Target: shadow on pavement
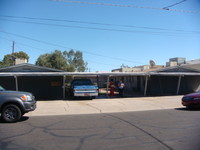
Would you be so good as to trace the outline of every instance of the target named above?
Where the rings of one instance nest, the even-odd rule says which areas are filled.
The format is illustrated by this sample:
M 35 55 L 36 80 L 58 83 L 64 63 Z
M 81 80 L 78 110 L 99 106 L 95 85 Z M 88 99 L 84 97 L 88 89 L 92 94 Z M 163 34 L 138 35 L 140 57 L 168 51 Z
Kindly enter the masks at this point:
M 184 111 L 200 111 L 200 108 L 198 107 L 199 108 L 195 107 L 190 108 L 184 107 L 186 108 L 175 108 L 175 110 Z
M 23 122 L 28 120 L 30 118 L 28 116 L 25 116 L 21 117 L 22 118 L 18 121 L 13 123 Z M 0 124 L 3 123 L 8 123 L 6 122 L 5 122 L 0 116 Z

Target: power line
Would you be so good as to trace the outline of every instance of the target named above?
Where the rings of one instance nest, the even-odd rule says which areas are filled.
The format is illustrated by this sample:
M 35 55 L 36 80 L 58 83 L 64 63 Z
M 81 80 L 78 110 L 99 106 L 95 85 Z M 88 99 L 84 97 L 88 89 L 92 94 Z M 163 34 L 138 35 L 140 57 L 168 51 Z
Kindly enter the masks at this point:
M 40 25 L 44 25 L 58 27 L 76 28 L 83 29 L 97 30 L 104 31 L 111 31 L 118 32 L 135 33 L 151 34 L 154 35 L 162 35 L 164 34 L 168 36 L 172 36 L 177 35 L 177 33 L 171 32 L 165 32 L 151 31 L 147 31 L 131 30 L 119 29 L 103 28 L 93 27 L 89 27 L 73 25 L 62 25 L 58 24 L 44 23 L 33 22 L 25 21 L 21 21 L 5 19 L 0 19 L 1 20 L 14 22 L 21 23 L 35 24 Z M 193 33 L 191 34 L 200 34 L 200 31 L 187 31 L 181 30 L 177 30 L 178 34 L 189 34 Z M 184 33 L 183 33 L 183 31 L 186 32 Z M 181 33 L 180 31 L 181 31 L 182 31 Z
M 198 13 L 199 15 L 200 11 L 193 11 L 185 10 L 171 9 L 159 8 L 147 6 L 144 6 L 130 5 L 114 4 L 110 3 L 102 3 L 88 2 L 78 1 L 62 0 L 50 0 L 48 1 L 58 2 L 73 3 L 82 4 L 97 5 L 108 6 L 117 7 L 121 7 L 136 8 L 148 9 L 157 10 L 164 10 L 176 12 L 189 13 Z
M 99 64 L 107 66 L 116 67 L 120 67 L 117 65 L 107 64 L 105 63 L 93 61 L 89 60 L 88 62 L 93 62 L 91 63 Z
M 182 3 L 188 0 L 183 0 L 181 1 L 176 3 L 163 8 L 164 9 L 169 10 L 169 7 L 173 7 L 174 6 Z
M 19 42 L 15 42 L 15 46 L 17 47 L 18 45 L 17 44 L 23 45 L 29 47 L 36 49 L 41 50 L 45 52 L 47 51 L 45 50 L 40 48 L 34 47 L 30 45 Z M 94 64 L 99 64 L 107 66 L 117 67 L 117 65 L 108 64 L 100 62 L 94 61 L 89 60 L 89 62 L 96 63 Z M 103 55 L 100 55 L 92 53 L 86 52 L 87 53 L 93 55 L 104 57 Z M 4 39 L 12 42 L 14 41 L 0 36 L 1 39 Z M 117 58 L 112 58 L 115 59 Z
M 61 19 L 45 18 L 28 17 L 18 16 L 14 16 L 0 15 L 0 17 L 6 18 L 23 19 L 33 20 L 50 21 L 62 22 L 75 23 L 86 24 L 93 25 L 110 26 L 122 27 L 129 28 L 135 28 L 151 30 L 156 30 L 167 31 L 184 32 L 190 32 L 195 33 L 199 32 L 200 34 L 200 31 L 190 31 L 178 29 L 169 29 L 163 28 L 149 27 L 139 26 L 127 25 L 115 24 L 107 23 L 91 22 L 81 21 L 71 20 Z M 5 19 L 0 19 L 2 20 L 15 22 L 28 23 L 38 24 L 45 25 L 60 26 L 64 27 L 66 25 L 52 24 L 32 22 L 13 20 Z M 65 27 L 69 27 L 71 26 L 67 26 Z
M 66 47 L 61 45 L 50 43 L 48 42 L 35 39 L 25 36 L 17 34 L 11 33 L 4 31 L 0 30 L 0 32 L 7 34 L 16 36 L 22 38 L 30 40 L 41 43 L 54 46 L 66 48 Z
M 30 45 L 19 42 L 16 42 L 15 40 L 16 47 L 17 45 L 18 44 L 23 45 L 29 47 L 40 50 L 41 51 L 46 52 L 46 50 L 41 48 L 34 47 Z M 8 39 L 4 37 L 0 36 L 1 39 L 4 39 L 10 41 L 14 41 L 9 39 Z
M 17 34 L 11 33 L 4 31 L 0 30 L 0 32 L 7 34 L 16 36 L 22 38 L 30 40 L 44 44 L 49 45 L 56 46 L 64 48 L 71 49 L 79 51 L 78 49 L 70 48 L 69 48 L 65 46 L 52 43 L 50 43 L 48 42 L 35 39 L 25 36 Z M 112 57 L 104 55 L 99 54 L 86 51 L 82 51 L 85 53 L 96 56 L 107 58 L 115 60 L 123 61 L 128 62 L 140 64 L 144 64 L 145 63 L 133 61 L 125 59 L 114 57 Z

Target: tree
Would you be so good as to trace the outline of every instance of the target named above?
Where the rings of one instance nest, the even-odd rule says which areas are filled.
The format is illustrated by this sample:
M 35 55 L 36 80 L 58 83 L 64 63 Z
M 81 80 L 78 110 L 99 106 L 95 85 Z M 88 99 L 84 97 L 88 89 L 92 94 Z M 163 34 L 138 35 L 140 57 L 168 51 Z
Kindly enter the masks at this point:
M 3 67 L 3 63 L 4 62 L 0 61 L 0 68 Z
M 72 50 L 68 51 L 70 52 L 64 51 L 63 54 L 67 61 L 69 65 L 67 71 L 74 72 L 76 71 L 74 59 L 75 52 Z
M 82 52 L 78 51 L 75 53 L 74 64 L 75 62 L 75 67 L 78 72 L 82 72 L 86 70 L 87 65 L 88 64 L 84 62 L 83 59 Z
M 29 58 L 28 54 L 24 53 L 26 52 L 20 51 L 18 52 L 16 52 L 12 54 L 9 54 L 5 55 L 2 62 L 0 62 L 0 67 L 4 67 L 11 66 L 13 65 L 13 61 L 17 58 L 22 59 L 27 59 L 28 62 Z
M 131 68 L 127 65 L 122 64 L 121 67 L 122 68 Z
M 50 54 L 46 53 L 47 54 L 40 55 L 36 62 L 36 65 L 47 67 L 57 69 L 63 70 L 67 70 L 68 66 L 67 62 L 61 51 L 57 50 L 54 51 L 54 52 Z
M 69 52 L 65 51 L 63 53 L 65 57 L 69 64 L 69 66 L 68 71 L 72 71 L 72 72 L 76 71 L 79 72 L 83 72 L 87 70 L 87 62 L 84 62 L 83 57 L 83 55 L 81 51 L 78 51 L 74 52 L 74 50 L 70 50 Z
M 67 71 L 72 72 L 78 71 L 79 72 L 84 72 L 86 69 L 87 63 L 85 63 L 83 59 L 82 52 L 78 51 L 70 50 L 69 52 L 65 51 L 62 53 L 61 51 L 57 50 L 56 49 L 53 53 L 49 54 L 47 53 L 40 56 L 39 57 L 36 62 L 36 65 L 44 66 L 46 67 L 58 69 Z

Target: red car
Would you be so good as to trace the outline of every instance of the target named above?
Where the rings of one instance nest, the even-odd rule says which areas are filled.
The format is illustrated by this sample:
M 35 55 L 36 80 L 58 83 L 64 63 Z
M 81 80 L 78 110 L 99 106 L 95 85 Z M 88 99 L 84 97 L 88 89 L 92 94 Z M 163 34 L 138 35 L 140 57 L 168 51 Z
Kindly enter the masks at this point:
M 188 94 L 183 96 L 182 101 L 182 105 L 190 108 L 191 107 L 200 107 L 200 91 L 196 93 L 194 93 Z

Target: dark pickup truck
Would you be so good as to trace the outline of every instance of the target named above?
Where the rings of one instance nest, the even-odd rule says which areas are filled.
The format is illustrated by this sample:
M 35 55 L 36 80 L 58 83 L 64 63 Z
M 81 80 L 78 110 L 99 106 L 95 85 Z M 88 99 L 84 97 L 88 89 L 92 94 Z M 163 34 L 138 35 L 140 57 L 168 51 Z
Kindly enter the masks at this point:
M 15 122 L 19 120 L 24 114 L 30 111 L 32 111 L 36 109 L 36 102 L 33 95 L 32 94 L 28 92 L 10 91 L 5 90 L 4 88 L 0 86 L 0 111 L 1 117 L 4 121 L 9 122 Z

